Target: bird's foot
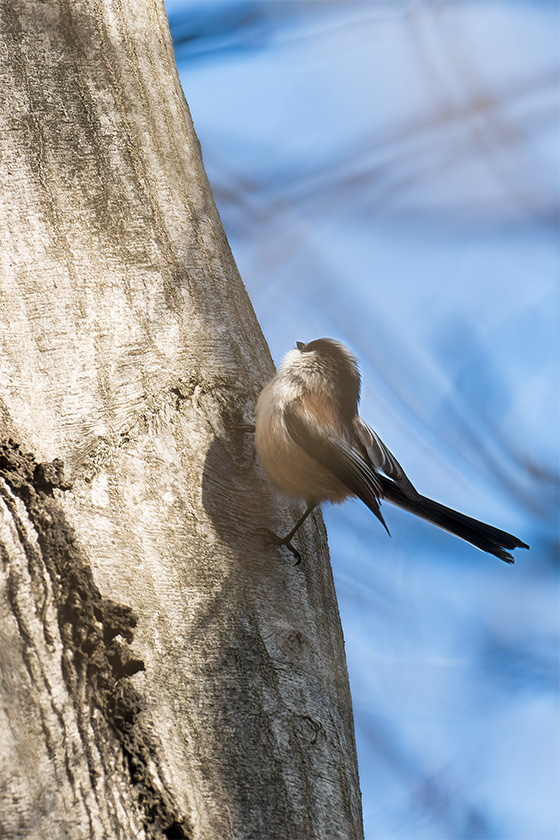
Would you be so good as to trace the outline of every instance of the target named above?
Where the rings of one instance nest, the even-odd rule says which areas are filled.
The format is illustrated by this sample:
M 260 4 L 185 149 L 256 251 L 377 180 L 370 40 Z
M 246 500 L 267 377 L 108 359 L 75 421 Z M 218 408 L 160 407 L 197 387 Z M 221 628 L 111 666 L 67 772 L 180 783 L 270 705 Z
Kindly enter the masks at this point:
M 269 529 L 265 528 L 259 530 L 263 533 L 268 543 L 273 545 L 286 547 L 293 555 L 296 561 L 294 565 L 297 565 L 301 563 L 301 556 L 297 549 L 293 546 L 290 540 L 291 534 L 283 538 L 277 535 Z

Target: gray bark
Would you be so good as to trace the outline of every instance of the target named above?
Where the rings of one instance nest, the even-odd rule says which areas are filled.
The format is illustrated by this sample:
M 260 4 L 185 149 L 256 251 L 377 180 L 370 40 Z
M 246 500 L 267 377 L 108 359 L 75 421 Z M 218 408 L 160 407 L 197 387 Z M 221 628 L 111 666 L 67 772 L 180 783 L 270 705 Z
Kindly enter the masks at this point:
M 204 173 L 199 147 L 179 84 L 162 0 L 0 0 L 0 167 L 0 838 L 178 838 L 284 840 L 362 837 L 360 803 L 350 699 L 341 630 L 321 518 L 313 517 L 300 536 L 301 566 L 284 550 L 265 546 L 259 527 L 288 528 L 298 507 L 275 495 L 254 460 L 252 437 L 238 427 L 252 420 L 257 394 L 273 371 L 270 356 L 233 260 Z

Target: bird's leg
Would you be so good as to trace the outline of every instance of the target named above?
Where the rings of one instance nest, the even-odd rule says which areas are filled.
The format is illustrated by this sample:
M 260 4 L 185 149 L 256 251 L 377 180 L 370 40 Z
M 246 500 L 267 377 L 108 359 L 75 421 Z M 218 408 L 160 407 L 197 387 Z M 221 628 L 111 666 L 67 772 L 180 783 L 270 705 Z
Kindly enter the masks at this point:
M 316 504 L 308 504 L 308 505 L 304 513 L 296 523 L 289 533 L 284 537 L 280 537 L 278 536 L 268 529 L 264 529 L 271 543 L 278 546 L 284 546 L 289 549 L 296 559 L 296 566 L 301 562 L 301 556 L 295 547 L 291 544 L 291 540 L 307 518 L 315 508 Z

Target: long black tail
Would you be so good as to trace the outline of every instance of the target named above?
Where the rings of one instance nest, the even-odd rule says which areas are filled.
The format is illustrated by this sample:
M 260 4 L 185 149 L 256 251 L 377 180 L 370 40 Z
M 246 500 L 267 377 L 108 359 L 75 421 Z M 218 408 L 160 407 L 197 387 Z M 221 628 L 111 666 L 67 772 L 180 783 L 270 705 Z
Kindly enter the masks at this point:
M 514 558 L 506 549 L 512 550 L 516 548 L 526 548 L 530 547 L 511 534 L 458 512 L 419 494 L 412 496 L 407 495 L 395 484 L 391 480 L 383 481 L 384 499 L 446 530 L 468 542 L 485 552 L 492 554 L 508 563 L 514 563 Z

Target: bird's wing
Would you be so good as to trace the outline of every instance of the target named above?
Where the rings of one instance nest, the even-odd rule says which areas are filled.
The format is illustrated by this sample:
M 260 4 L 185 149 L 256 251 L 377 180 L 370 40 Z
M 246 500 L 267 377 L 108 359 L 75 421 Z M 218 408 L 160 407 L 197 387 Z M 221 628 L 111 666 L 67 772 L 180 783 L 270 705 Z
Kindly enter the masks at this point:
M 333 431 L 329 434 L 320 433 L 298 401 L 293 401 L 284 408 L 284 418 L 287 430 L 294 442 L 299 446 L 312 458 L 331 473 L 366 504 L 389 532 L 379 508 L 379 500 L 383 495 L 381 483 L 372 466 L 352 447 L 351 443 Z
M 382 498 L 452 533 L 479 548 L 509 563 L 514 563 L 513 558 L 507 549 L 528 548 L 519 538 L 446 507 L 417 493 L 398 462 L 373 430 L 357 417 L 354 422 L 353 433 L 347 440 L 334 430 L 330 435 L 324 433 L 324 429 L 319 433 L 300 401 L 295 401 L 286 406 L 284 415 L 287 429 L 294 442 L 316 461 L 338 478 L 350 491 L 361 499 L 379 519 L 389 533 L 379 508 L 379 500 Z
M 367 458 L 375 470 L 393 481 L 407 495 L 417 496 L 417 492 L 399 463 L 374 430 L 358 416 L 354 419 L 354 431 L 357 439 L 364 448 L 367 454 Z M 386 482 L 380 477 L 381 483 L 385 488 Z

